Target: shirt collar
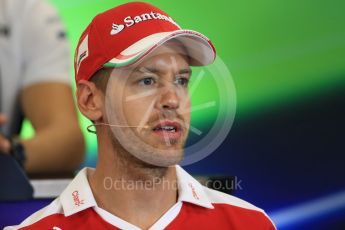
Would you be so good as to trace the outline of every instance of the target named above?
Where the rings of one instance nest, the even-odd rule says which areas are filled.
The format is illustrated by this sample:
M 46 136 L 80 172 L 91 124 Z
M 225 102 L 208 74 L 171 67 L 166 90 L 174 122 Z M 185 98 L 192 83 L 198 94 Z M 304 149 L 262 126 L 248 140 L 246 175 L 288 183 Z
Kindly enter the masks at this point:
M 62 193 L 60 196 L 60 199 L 65 216 L 69 216 L 86 209 L 92 207 L 98 207 L 94 197 L 88 181 L 87 175 L 89 171 L 94 170 L 90 168 L 83 168 L 77 175 Z M 213 209 L 214 208 L 207 196 L 204 190 L 204 188 L 200 183 L 184 170 L 180 166 L 176 165 L 176 170 L 178 189 L 178 195 L 179 193 L 178 201 L 181 201 L 190 203 L 207 208 Z
M 93 169 L 87 168 L 83 168 L 77 175 L 62 193 L 60 196 L 62 206 L 65 216 L 69 216 L 86 209 L 90 207 L 98 206 L 95 200 L 87 178 L 88 171 Z
M 204 186 L 203 186 L 194 178 L 183 169 L 180 166 L 176 165 L 176 171 L 178 187 L 178 191 L 179 195 L 178 197 L 178 201 L 188 202 L 193 204 L 207 208 L 213 209 L 214 207 L 210 201 L 204 190 Z

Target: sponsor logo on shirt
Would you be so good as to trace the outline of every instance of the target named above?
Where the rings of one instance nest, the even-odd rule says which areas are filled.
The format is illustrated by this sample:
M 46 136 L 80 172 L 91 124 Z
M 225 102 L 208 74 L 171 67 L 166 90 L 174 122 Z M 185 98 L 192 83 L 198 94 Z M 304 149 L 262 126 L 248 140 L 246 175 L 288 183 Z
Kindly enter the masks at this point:
M 80 205 L 84 204 L 84 200 L 80 200 L 79 196 L 79 192 L 78 191 L 74 191 L 72 194 L 73 200 L 75 205 L 79 207 Z
M 192 191 L 192 194 L 195 199 L 199 200 L 200 199 L 197 193 L 196 192 L 196 191 L 192 183 L 190 183 L 188 184 Z

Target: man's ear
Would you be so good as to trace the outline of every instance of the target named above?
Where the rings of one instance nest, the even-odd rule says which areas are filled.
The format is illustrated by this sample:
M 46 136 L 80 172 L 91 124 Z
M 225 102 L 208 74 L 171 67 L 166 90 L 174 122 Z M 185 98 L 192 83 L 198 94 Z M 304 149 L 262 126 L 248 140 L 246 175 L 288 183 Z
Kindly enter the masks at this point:
M 93 121 L 97 121 L 102 118 L 103 114 L 104 102 L 104 94 L 100 91 L 102 90 L 97 89 L 96 85 L 92 82 L 84 80 L 80 80 L 77 84 L 77 90 L 76 92 L 77 102 L 79 109 L 84 116 Z

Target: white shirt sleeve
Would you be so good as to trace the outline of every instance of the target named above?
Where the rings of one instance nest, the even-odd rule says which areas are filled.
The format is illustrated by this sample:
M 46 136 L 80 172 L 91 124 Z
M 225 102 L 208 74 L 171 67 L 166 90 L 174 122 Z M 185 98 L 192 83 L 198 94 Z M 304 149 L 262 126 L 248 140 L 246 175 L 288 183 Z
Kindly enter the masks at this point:
M 70 73 L 70 55 L 68 43 L 65 34 L 65 30 L 61 21 L 57 13 L 53 7 L 47 3 L 47 0 L 31 0 L 22 17 L 22 45 L 21 50 L 23 59 L 23 70 L 22 87 L 23 87 L 40 82 L 63 82 L 69 84 L 71 83 L 72 78 L 69 77 Z

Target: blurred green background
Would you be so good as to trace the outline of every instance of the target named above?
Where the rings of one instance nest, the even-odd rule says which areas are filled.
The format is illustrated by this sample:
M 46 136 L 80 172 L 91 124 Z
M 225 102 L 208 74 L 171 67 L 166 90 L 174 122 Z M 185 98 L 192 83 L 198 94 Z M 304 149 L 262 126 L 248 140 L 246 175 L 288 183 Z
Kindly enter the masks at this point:
M 164 1 L 152 0 L 148 2 L 161 8 L 176 20 L 183 28 L 197 30 L 208 36 L 214 43 L 219 56 L 231 71 L 237 92 L 237 118 L 242 119 L 251 118 L 259 113 L 301 100 L 305 97 L 314 94 L 318 94 L 345 84 L 343 73 L 345 72 L 345 1 L 313 1 L 309 0 L 301 1 L 294 0 L 286 1 L 273 0 L 249 1 L 215 0 L 211 1 L 199 0 L 186 0 Z M 66 27 L 71 46 L 71 61 L 79 36 L 94 16 L 98 13 L 128 1 L 96 0 L 51 0 L 52 4 L 56 6 L 61 15 Z M 87 154 L 86 165 L 93 165 L 96 157 L 96 141 L 94 135 L 85 133 L 87 140 Z M 217 95 L 217 87 L 213 87 L 207 93 L 203 90 L 199 90 L 193 97 L 193 102 L 207 100 Z M 216 112 L 211 112 L 205 116 L 196 116 L 193 122 L 212 119 Z M 22 134 L 25 138 L 33 134 L 30 125 L 26 122 Z M 81 123 L 84 130 L 89 123 L 86 119 L 81 117 Z M 200 86 L 206 89 L 211 81 L 206 79 Z M 74 81 L 74 72 L 71 70 L 71 81 Z

